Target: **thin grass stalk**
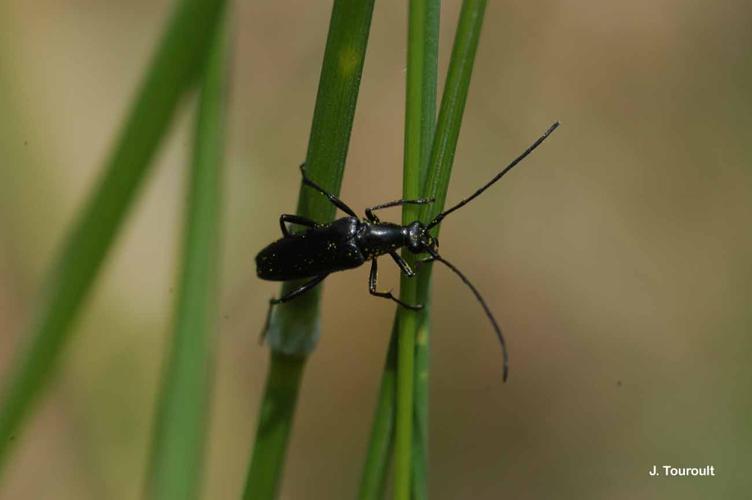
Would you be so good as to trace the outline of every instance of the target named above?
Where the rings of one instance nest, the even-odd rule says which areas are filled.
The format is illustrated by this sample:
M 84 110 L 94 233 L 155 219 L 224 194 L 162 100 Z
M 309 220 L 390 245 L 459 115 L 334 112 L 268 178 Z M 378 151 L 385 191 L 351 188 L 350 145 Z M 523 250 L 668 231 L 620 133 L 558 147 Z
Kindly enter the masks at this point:
M 440 108 L 436 131 L 431 152 L 429 173 L 426 182 L 426 194 L 436 199 L 435 203 L 422 207 L 420 221 L 428 222 L 444 209 L 458 139 L 467 97 L 486 6 L 486 0 L 464 0 L 462 5 Z M 433 235 L 438 236 L 440 225 L 434 228 Z M 430 266 L 426 266 L 429 270 L 425 274 L 430 275 Z
M 178 288 L 171 350 L 163 382 L 153 437 L 147 493 L 148 498 L 169 500 L 198 498 L 200 490 L 210 394 L 214 363 L 218 261 L 220 235 L 221 173 L 223 155 L 226 95 L 227 91 L 229 37 L 223 20 L 222 29 L 218 30 L 207 61 L 198 108 L 189 181 L 183 246 L 182 271 Z
M 440 4 L 438 0 L 411 0 L 408 10 L 408 34 L 407 67 L 403 193 L 403 198 L 412 199 L 422 197 L 435 124 L 439 20 Z M 393 448 L 397 393 L 396 377 L 399 318 L 399 310 L 395 320 L 386 361 L 368 450 L 359 492 L 359 499 L 375 499 L 383 497 L 391 452 Z M 423 464 L 425 454 L 427 412 L 416 409 L 415 415 L 417 432 L 413 436 L 417 456 Z M 414 281 L 403 278 L 400 287 L 402 300 L 408 300 L 415 292 Z M 403 208 L 403 224 L 417 219 L 418 211 L 408 205 Z M 428 303 L 421 301 L 427 307 L 422 311 L 413 314 L 421 325 L 428 321 Z M 416 401 L 427 408 L 426 393 L 422 390 Z M 403 256 L 410 265 L 414 266 L 414 256 L 408 252 L 403 252 Z M 427 364 L 427 345 L 420 351 L 424 354 L 420 359 L 421 366 Z M 403 345 L 404 350 L 410 350 L 409 345 Z
M 423 207 L 419 219 L 426 223 L 443 210 L 445 203 L 466 102 L 486 6 L 486 0 L 465 0 L 462 4 L 450 60 L 435 133 L 432 137 L 431 151 L 424 183 L 423 197 L 436 198 L 434 204 Z M 414 369 L 415 373 L 415 431 L 413 441 L 413 499 L 426 500 L 428 496 L 428 415 L 430 335 L 429 307 L 426 307 L 421 313 L 417 327 Z M 417 301 L 430 306 L 431 276 L 432 266 L 428 265 L 417 272 Z M 434 229 L 434 236 L 438 236 L 440 225 Z
M 440 6 L 439 1 L 412 0 L 409 5 L 405 128 L 403 182 L 403 199 L 416 199 L 424 196 L 424 181 L 427 176 L 428 154 L 433 136 L 435 119 L 439 14 Z M 425 444 L 424 436 L 414 436 L 414 428 L 420 430 L 415 421 L 416 355 L 415 357 L 417 333 L 428 315 L 428 305 L 424 304 L 424 310 L 416 312 L 400 307 L 397 312 L 398 340 L 396 413 L 394 461 L 395 499 L 410 499 L 414 459 L 418 456 L 425 458 L 422 446 L 413 454 L 416 443 Z M 400 299 L 407 303 L 423 303 L 418 296 L 418 281 L 402 276 L 400 288 Z M 403 225 L 418 219 L 418 207 L 407 205 L 403 207 Z M 403 251 L 403 256 L 410 267 L 415 268 L 416 258 L 408 251 Z M 420 412 L 421 418 L 427 418 L 427 412 Z M 428 341 L 425 335 L 420 341 Z
M 423 208 L 419 219 L 426 224 L 444 209 L 457 144 L 486 6 L 486 0 L 465 0 L 462 6 L 452 52 L 429 162 L 428 173 L 425 181 L 424 196 L 436 199 L 434 203 Z M 427 306 L 421 313 L 422 319 L 417 323 L 415 359 L 415 410 L 414 423 L 415 427 L 413 473 L 413 499 L 424 500 L 428 498 L 428 406 L 429 384 L 429 311 Z M 420 269 L 416 278 L 417 300 L 430 306 L 430 289 L 432 264 Z M 440 225 L 434 229 L 434 236 L 438 236 Z
M 450 61 L 430 157 L 423 196 L 436 199 L 434 203 L 423 207 L 419 219 L 426 224 L 444 209 L 457 144 L 486 6 L 486 0 L 465 0 L 462 6 Z M 428 499 L 428 404 L 429 382 L 429 307 L 421 312 L 422 319 L 417 323 L 415 359 L 415 410 L 414 423 L 415 427 L 413 471 L 413 498 L 417 500 Z M 416 301 L 430 305 L 431 264 L 420 269 L 416 278 Z M 438 236 L 440 225 L 434 229 L 434 236 Z
M 463 3 L 453 48 L 437 126 L 425 175 L 421 182 L 423 188 L 418 197 L 434 197 L 437 201 L 419 211 L 419 221 L 427 222 L 444 208 L 452 165 L 482 23 L 486 2 L 469 0 Z M 401 289 L 406 291 L 403 300 L 408 300 L 414 296 L 417 302 L 427 306 L 420 313 L 411 315 L 419 319 L 399 328 L 414 328 L 412 336 L 415 340 L 414 361 L 404 365 L 412 365 L 414 372 L 414 404 L 411 465 L 412 471 L 412 494 L 414 498 L 427 498 L 427 454 L 429 327 L 431 265 L 419 268 L 414 286 L 411 281 L 403 281 Z M 388 363 L 382 378 L 382 386 L 369 448 L 369 456 L 363 478 L 371 478 L 368 484 L 380 484 L 370 476 L 381 472 L 380 480 L 385 481 L 387 471 L 382 463 L 378 469 L 372 470 L 373 464 L 379 462 L 370 459 L 374 451 L 387 449 L 393 438 L 392 434 L 377 429 L 391 429 L 383 420 L 394 414 L 389 405 L 395 405 L 396 393 L 392 398 L 387 392 L 392 386 L 388 381 L 392 374 Z M 400 479 L 395 481 L 395 498 L 407 498 L 410 486 L 404 484 L 407 473 L 404 460 Z M 408 178 L 414 171 L 406 168 L 405 197 L 409 197 L 408 189 L 414 189 L 414 176 Z M 381 498 L 384 494 L 373 487 L 368 492 L 369 496 L 363 495 L 361 486 L 361 498 Z M 438 31 L 438 9 L 435 20 L 428 23 Z M 403 216 L 405 221 L 416 220 L 408 213 Z M 407 416 L 403 415 L 403 426 L 407 426 Z M 398 319 L 406 313 L 398 309 Z M 407 440 L 403 437 L 403 450 Z
M 321 285 L 315 289 L 292 301 L 274 308 L 266 336 L 272 350 L 270 366 L 244 491 L 244 499 L 273 499 L 278 495 L 285 455 L 304 366 L 308 355 L 314 348 L 319 335 L 319 308 Z M 307 174 L 328 191 L 335 194 L 339 193 L 345 164 L 369 33 L 374 1 L 334 0 L 306 159 Z M 301 184 L 297 214 L 323 223 L 334 219 L 335 209 L 324 197 Z M 300 284 L 294 282 L 283 285 L 281 294 L 287 293 Z M 291 176 L 299 177 L 297 166 L 290 166 Z
M 386 487 L 388 474 L 388 467 L 393 450 L 396 403 L 397 352 L 398 318 L 395 316 L 387 355 L 382 375 L 376 411 L 374 416 L 368 450 L 359 488 L 358 496 L 359 500 L 377 500 L 383 498 Z
M 418 133 L 415 115 L 406 118 L 405 154 L 420 146 L 420 159 L 415 163 L 404 162 L 403 193 L 407 197 L 407 191 L 415 189 L 408 177 L 415 177 L 409 170 L 419 164 L 417 191 L 418 197 L 430 197 L 426 190 L 426 182 L 436 123 L 436 105 L 440 16 L 440 0 L 427 0 L 410 6 L 412 18 L 416 18 L 417 25 L 410 36 L 409 45 L 416 46 L 415 53 L 422 47 L 419 54 L 413 54 L 414 58 L 423 62 L 418 76 L 419 82 L 411 82 L 408 69 L 408 87 L 417 93 L 417 87 L 421 84 L 420 113 L 420 142 L 416 145 L 414 139 Z M 413 437 L 412 458 L 412 486 L 413 498 L 427 498 L 428 442 L 428 387 L 430 315 L 430 274 L 427 279 L 418 279 L 416 289 L 416 302 L 424 305 L 423 309 L 416 314 L 417 324 L 417 331 L 415 336 Z M 410 213 L 403 210 L 403 224 L 417 219 L 418 213 Z M 401 280 L 401 290 L 408 280 L 403 276 Z M 410 252 L 403 250 L 403 256 L 407 258 Z M 410 262 L 414 262 L 414 256 L 410 255 Z M 412 124 L 408 133 L 408 121 Z M 407 58 L 410 65 L 410 52 Z M 406 100 L 410 101 L 409 93 Z
M 152 159 L 171 122 L 177 105 L 203 67 L 206 53 L 213 36 L 224 0 L 182 0 L 176 7 L 109 158 L 105 164 L 102 176 L 72 225 L 59 253 L 45 279 L 45 293 L 26 336 L 29 343 L 16 358 L 0 407 L 0 471 L 8 458 L 9 446 L 23 421 L 47 384 L 63 349 L 70 337 L 72 326 L 147 172 Z

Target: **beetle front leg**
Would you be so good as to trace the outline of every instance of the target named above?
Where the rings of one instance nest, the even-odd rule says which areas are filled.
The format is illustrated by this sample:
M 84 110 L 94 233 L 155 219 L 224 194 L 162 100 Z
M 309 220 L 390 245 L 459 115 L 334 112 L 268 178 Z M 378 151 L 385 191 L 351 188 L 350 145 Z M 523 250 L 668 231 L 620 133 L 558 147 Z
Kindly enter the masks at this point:
M 395 251 L 390 251 L 389 254 L 401 270 L 403 274 L 410 278 L 415 277 L 415 272 L 411 268 L 407 262 Z
M 410 200 L 402 199 L 385 203 L 365 209 L 365 213 L 368 220 L 375 223 L 379 223 L 380 221 L 378 217 L 373 212 L 381 209 L 398 206 L 409 205 L 423 205 L 432 203 L 436 200 L 433 198 L 422 198 Z
M 372 295 L 389 299 L 408 309 L 414 310 L 416 311 L 422 309 L 423 305 L 419 304 L 412 305 L 405 303 L 392 295 L 391 291 L 387 292 L 379 292 L 376 290 L 377 278 L 377 261 L 374 257 L 371 262 L 371 267 L 369 279 L 369 293 Z
M 434 262 L 436 259 L 436 258 L 432 256 L 428 256 L 420 259 L 418 259 L 418 263 L 422 264 L 426 264 Z

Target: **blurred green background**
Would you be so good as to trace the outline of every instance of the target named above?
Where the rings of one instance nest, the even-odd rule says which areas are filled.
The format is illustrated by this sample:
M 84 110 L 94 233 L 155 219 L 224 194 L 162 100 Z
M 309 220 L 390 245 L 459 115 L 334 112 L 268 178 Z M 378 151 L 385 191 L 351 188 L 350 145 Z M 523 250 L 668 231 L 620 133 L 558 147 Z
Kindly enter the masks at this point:
M 752 176 L 749 132 L 752 128 L 752 6 L 746 2 L 685 2 L 677 0 L 523 2 L 519 0 L 489 3 L 448 201 L 466 196 L 524 148 L 555 119 L 563 124 L 548 143 L 488 194 L 444 223 L 442 252 L 474 280 L 505 327 L 511 353 L 510 383 L 501 384 L 501 352 L 479 306 L 460 282 L 437 266 L 434 283 L 430 484 L 433 498 L 613 498 L 747 498 L 752 487 L 752 374 L 747 353 L 752 351 Z M 40 294 L 41 279 L 70 221 L 92 185 L 169 12 L 171 1 L 0 1 L 0 384 Z M 156 395 L 170 323 L 191 126 L 189 102 L 185 102 L 171 137 L 93 292 L 53 384 L 20 438 L 0 490 L 2 499 L 130 499 L 141 495 Z M 236 34 L 228 142 L 219 347 L 204 498 L 236 498 L 241 492 L 269 353 L 255 342 L 276 285 L 256 280 L 252 257 L 279 233 L 277 215 L 294 210 L 330 12 L 330 2 L 235 2 Z M 351 498 L 357 489 L 394 307 L 367 294 L 366 268 L 332 276 L 325 283 L 322 342 L 308 363 L 281 493 L 285 499 Z M 342 197 L 357 209 L 400 196 L 407 8 L 392 0 L 376 4 Z M 647 471 L 654 465 L 716 466 L 715 478 L 651 478 Z M 446 1 L 442 12 L 441 75 L 445 69 L 459 4 Z M 398 286 L 397 271 L 385 263 L 383 284 Z

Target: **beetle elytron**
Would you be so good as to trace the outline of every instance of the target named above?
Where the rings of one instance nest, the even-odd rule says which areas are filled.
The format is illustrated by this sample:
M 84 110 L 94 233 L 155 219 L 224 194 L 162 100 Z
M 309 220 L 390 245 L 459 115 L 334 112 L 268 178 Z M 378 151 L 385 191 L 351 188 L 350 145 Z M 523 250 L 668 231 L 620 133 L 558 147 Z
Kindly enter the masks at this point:
M 492 325 L 501 344 L 504 361 L 504 381 L 508 373 L 508 355 L 502 331 L 486 303 L 476 288 L 455 266 L 444 259 L 438 252 L 438 240 L 428 233 L 448 215 L 476 198 L 497 181 L 539 146 L 558 126 L 557 121 L 539 138 L 519 156 L 488 182 L 467 198 L 439 214 L 428 224 L 415 221 L 405 226 L 381 221 L 374 212 L 380 209 L 410 204 L 421 205 L 432 203 L 433 199 L 398 200 L 381 204 L 365 210 L 366 219 L 360 219 L 352 209 L 334 195 L 328 192 L 306 176 L 305 166 L 301 165 L 303 183 L 327 197 L 330 202 L 349 216 L 328 223 L 322 224 L 298 215 L 284 214 L 280 216 L 280 226 L 283 236 L 260 251 L 256 257 L 257 274 L 262 280 L 283 281 L 311 278 L 307 282 L 279 298 L 270 299 L 269 314 L 275 304 L 287 302 L 312 289 L 332 273 L 357 267 L 371 259 L 369 290 L 371 295 L 389 299 L 408 309 L 419 310 L 423 305 L 404 303 L 389 292 L 377 291 L 377 257 L 388 254 L 406 276 L 413 277 L 415 273 L 397 252 L 402 247 L 415 254 L 425 253 L 429 256 L 419 261 L 423 263 L 439 261 L 455 273 L 468 286 L 483 308 Z M 299 233 L 290 233 L 287 228 L 287 223 L 295 224 L 309 228 Z

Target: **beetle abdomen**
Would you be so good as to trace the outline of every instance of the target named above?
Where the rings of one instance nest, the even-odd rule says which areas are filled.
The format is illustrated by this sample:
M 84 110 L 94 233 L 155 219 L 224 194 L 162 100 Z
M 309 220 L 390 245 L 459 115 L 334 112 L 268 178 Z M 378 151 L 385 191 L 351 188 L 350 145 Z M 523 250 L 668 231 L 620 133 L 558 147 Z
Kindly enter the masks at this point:
M 284 281 L 317 276 L 360 266 L 366 260 L 354 241 L 359 223 L 358 218 L 346 217 L 329 224 L 309 229 L 301 233 L 292 234 L 276 241 L 266 247 L 256 256 L 257 274 L 259 278 L 274 281 Z

